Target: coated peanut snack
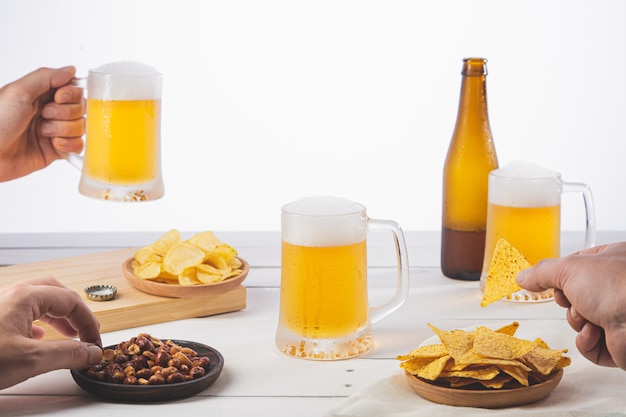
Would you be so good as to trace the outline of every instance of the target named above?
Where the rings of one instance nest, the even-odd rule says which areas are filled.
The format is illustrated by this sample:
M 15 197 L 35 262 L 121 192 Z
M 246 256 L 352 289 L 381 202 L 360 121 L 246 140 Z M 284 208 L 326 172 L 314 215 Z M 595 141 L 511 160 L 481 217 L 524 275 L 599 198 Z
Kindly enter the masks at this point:
M 102 362 L 89 368 L 86 372 L 87 377 L 95 380 L 117 384 L 138 385 L 157 385 L 179 383 L 199 378 L 205 375 L 209 368 L 210 360 L 207 356 L 200 356 L 191 348 L 181 346 L 170 340 L 162 341 L 145 333 L 141 333 L 127 341 L 120 342 L 114 349 L 104 349 Z

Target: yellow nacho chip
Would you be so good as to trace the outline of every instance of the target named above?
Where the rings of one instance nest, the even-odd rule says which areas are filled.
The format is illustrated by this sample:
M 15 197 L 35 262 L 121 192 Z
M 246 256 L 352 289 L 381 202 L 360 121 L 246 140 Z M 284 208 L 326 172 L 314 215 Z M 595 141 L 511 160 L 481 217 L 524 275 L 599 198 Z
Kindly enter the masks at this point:
M 562 354 L 567 352 L 567 349 L 561 350 L 553 350 L 538 346 L 526 354 L 521 358 L 523 362 L 527 364 L 529 367 L 543 375 L 549 375 L 553 370 L 557 368 L 562 357 Z
M 475 367 L 467 368 L 463 370 L 459 371 L 442 371 L 440 376 L 447 377 L 454 377 L 471 378 L 475 380 L 490 380 L 496 377 L 500 372 L 497 366 L 481 366 L 479 367 Z
M 527 340 L 521 339 L 491 330 L 483 326 L 478 326 L 476 332 L 473 348 L 475 352 L 486 357 L 511 360 L 519 358 L 528 353 L 538 345 L 535 342 Z
M 446 331 L 438 328 L 429 323 L 428 325 L 435 333 L 446 348 L 448 352 L 455 360 L 471 350 L 474 342 L 474 334 L 463 330 L 458 330 Z
M 429 345 L 421 346 L 405 355 L 399 355 L 395 358 L 399 360 L 418 359 L 416 358 L 435 359 L 447 355 L 448 351 L 443 344 L 436 344 L 434 345 Z
M 519 272 L 532 266 L 530 264 L 522 254 L 507 241 L 501 237 L 497 242 L 488 271 L 483 297 L 481 301 L 481 307 L 485 307 L 496 301 L 521 289 L 516 281 L 516 277 Z
M 506 383 L 507 384 L 514 379 L 508 374 L 500 374 L 490 380 L 483 380 L 479 381 L 481 385 L 487 388 L 498 389 L 502 389 Z
M 501 333 L 506 334 L 510 336 L 514 336 L 517 331 L 519 327 L 519 322 L 513 322 L 509 324 L 501 327 L 499 329 L 495 330 L 497 333 Z
M 401 364 L 401 367 L 408 371 L 410 373 L 419 377 L 433 381 L 437 379 L 442 373 L 445 366 L 450 359 L 450 355 L 448 355 L 434 359 L 412 359 Z

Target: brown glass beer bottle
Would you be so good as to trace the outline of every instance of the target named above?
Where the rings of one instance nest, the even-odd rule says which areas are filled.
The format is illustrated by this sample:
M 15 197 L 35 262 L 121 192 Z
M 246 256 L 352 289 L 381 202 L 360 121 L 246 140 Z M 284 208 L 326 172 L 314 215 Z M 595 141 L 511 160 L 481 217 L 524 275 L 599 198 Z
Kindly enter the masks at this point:
M 444 275 L 451 278 L 463 280 L 479 280 L 483 264 L 485 240 L 488 194 L 488 175 L 491 170 L 498 168 L 497 157 L 489 124 L 486 91 L 487 60 L 482 58 L 465 58 L 463 62 L 461 91 L 456 123 L 444 165 L 441 250 L 441 268 Z

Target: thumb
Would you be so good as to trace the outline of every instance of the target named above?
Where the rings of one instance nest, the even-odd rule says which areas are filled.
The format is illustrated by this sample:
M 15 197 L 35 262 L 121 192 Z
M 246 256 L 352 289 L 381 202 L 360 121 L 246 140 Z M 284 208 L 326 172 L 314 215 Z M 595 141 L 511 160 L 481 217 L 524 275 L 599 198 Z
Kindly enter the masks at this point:
M 61 340 L 59 341 L 35 341 L 37 344 L 37 354 L 33 356 L 36 360 L 35 369 L 31 369 L 35 374 L 39 374 L 59 369 L 82 369 L 98 363 L 102 360 L 102 349 L 98 345 L 91 343 L 83 342 L 76 340 Z
M 69 83 L 76 73 L 75 67 L 71 66 L 67 66 L 58 69 L 46 68 L 40 68 L 26 75 L 15 82 L 15 86 L 21 91 L 23 97 L 31 102 L 52 89 L 60 87 Z
M 559 273 L 560 264 L 557 259 L 544 259 L 537 263 L 534 267 L 525 269 L 518 273 L 516 280 L 519 286 L 529 291 L 536 292 L 540 292 L 552 288 L 560 288 L 557 281 L 560 274 Z

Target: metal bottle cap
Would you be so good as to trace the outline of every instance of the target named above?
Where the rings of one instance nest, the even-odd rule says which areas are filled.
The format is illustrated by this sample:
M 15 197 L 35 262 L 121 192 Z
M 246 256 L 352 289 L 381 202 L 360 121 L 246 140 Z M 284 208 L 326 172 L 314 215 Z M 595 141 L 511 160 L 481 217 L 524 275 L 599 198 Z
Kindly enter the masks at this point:
M 117 287 L 110 285 L 96 285 L 85 288 L 87 296 L 90 300 L 97 301 L 106 301 L 111 300 L 115 298 L 117 291 Z

